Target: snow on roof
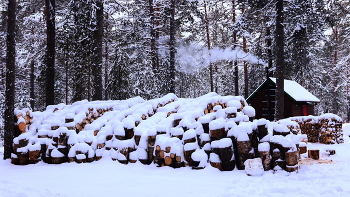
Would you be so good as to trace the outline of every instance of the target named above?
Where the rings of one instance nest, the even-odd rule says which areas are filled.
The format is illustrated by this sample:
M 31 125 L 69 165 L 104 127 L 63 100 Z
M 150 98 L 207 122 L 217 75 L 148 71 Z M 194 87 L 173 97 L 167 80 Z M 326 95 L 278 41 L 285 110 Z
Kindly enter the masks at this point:
M 284 91 L 296 101 L 307 101 L 316 102 L 320 102 L 320 100 L 303 87 L 301 85 L 294 81 L 290 80 L 284 80 Z M 276 78 L 274 78 L 270 77 L 270 78 L 276 85 Z
M 284 80 L 284 90 L 290 97 L 296 101 L 303 102 L 320 102 L 320 100 L 303 87 L 301 85 L 294 81 L 288 80 Z M 261 89 L 266 82 L 266 81 L 258 87 L 247 99 L 247 101 L 254 95 L 255 95 L 257 91 Z M 270 77 L 271 81 L 276 84 L 276 78 L 274 78 Z

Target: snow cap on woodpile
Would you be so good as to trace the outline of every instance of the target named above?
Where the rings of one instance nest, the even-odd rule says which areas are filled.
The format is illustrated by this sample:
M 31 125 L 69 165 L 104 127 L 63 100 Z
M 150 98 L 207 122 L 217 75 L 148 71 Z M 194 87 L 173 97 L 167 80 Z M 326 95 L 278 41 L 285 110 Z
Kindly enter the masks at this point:
M 262 142 L 264 143 L 260 143 L 258 146 L 258 151 L 261 152 L 265 152 L 270 151 L 270 144 L 267 142 Z
M 224 118 L 221 118 L 213 120 L 209 123 L 209 126 L 210 130 L 215 130 L 220 129 L 225 127 L 226 120 Z
M 338 115 L 330 113 L 325 113 L 327 114 L 323 114 L 319 116 L 319 119 L 326 119 L 331 120 L 333 119 L 339 122 L 343 121 L 341 120 L 343 119 L 338 116 Z
M 207 162 L 208 160 L 208 156 L 205 152 L 204 150 L 200 149 L 196 149 L 196 151 L 195 151 L 191 154 L 191 158 L 195 161 L 200 162 L 198 166 L 199 167 L 206 167 Z
M 251 106 L 245 106 L 242 111 L 243 111 L 243 113 L 249 117 L 255 117 L 256 113 L 255 114 L 255 109 Z

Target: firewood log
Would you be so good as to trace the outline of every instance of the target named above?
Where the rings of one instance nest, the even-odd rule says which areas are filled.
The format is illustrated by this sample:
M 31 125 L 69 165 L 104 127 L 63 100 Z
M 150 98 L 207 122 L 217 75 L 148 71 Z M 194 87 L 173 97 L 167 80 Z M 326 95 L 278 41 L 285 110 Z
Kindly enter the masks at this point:
M 127 139 L 131 139 L 134 135 L 134 128 L 128 129 L 129 128 L 124 128 L 125 132 L 125 138 Z
M 11 157 L 11 164 L 18 165 L 19 165 L 19 159 L 17 155 L 16 154 L 12 154 Z
M 176 162 L 174 164 L 174 168 L 179 168 L 184 166 L 184 163 L 182 158 L 180 157 L 182 156 L 179 156 L 175 155 L 175 160 Z
M 259 125 L 258 128 L 258 136 L 259 140 L 260 140 L 266 136 L 267 134 L 268 136 L 268 131 L 266 127 L 266 125 Z
M 244 162 L 248 159 L 251 159 L 249 153 L 252 149 L 251 142 L 249 141 L 237 141 L 238 160 L 236 163 L 237 163 L 237 169 L 240 170 L 244 170 L 245 168 Z
M 149 147 L 153 147 L 155 144 L 156 136 L 148 136 L 148 145 Z
M 320 151 L 317 149 L 310 149 L 312 150 L 308 150 L 308 157 L 314 159 L 314 160 L 318 160 L 319 158 Z
M 226 134 L 225 129 L 223 128 L 219 128 L 221 129 L 211 130 L 210 131 L 210 135 L 211 141 L 217 140 L 227 137 Z
M 271 168 L 271 159 L 270 152 L 268 151 L 259 151 L 259 156 L 262 160 L 262 164 L 263 164 L 264 171 L 269 171 Z
M 29 150 L 28 153 L 29 160 L 38 160 L 40 156 L 40 150 L 32 150 L 34 151 Z
M 299 153 L 302 154 L 306 153 L 307 151 L 307 146 L 299 146 Z
M 230 171 L 234 170 L 236 162 L 235 161 L 234 154 L 230 161 L 224 162 L 222 161 L 221 165 L 222 167 L 221 171 Z
M 298 152 L 296 151 L 292 152 L 286 152 L 285 155 L 286 166 L 294 166 L 298 164 Z
M 286 171 L 289 172 L 298 172 L 299 166 L 298 165 L 292 166 L 288 166 L 287 164 L 286 169 Z
M 184 144 L 196 142 L 196 138 L 194 136 L 193 138 L 187 139 L 183 141 Z
M 22 131 L 20 132 L 24 133 L 26 129 L 26 123 L 24 122 L 19 122 L 17 126 L 19 131 Z

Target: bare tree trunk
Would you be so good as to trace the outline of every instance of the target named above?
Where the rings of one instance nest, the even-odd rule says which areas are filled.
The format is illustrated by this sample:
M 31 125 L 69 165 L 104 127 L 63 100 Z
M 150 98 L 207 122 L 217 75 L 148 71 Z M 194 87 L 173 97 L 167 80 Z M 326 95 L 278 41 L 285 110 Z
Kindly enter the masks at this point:
M 175 34 L 176 30 L 175 23 L 175 0 L 171 0 L 171 4 L 170 29 L 170 40 L 169 44 L 170 50 L 170 65 L 169 70 L 170 68 L 170 80 L 169 78 L 170 84 L 170 90 L 169 88 L 170 93 L 175 93 L 175 57 L 176 53 L 175 44 Z
M 332 99 L 332 105 L 331 103 L 332 108 L 331 112 L 335 114 L 338 112 L 338 108 L 337 99 L 334 98 L 337 98 L 336 90 L 337 88 L 337 82 L 339 74 L 337 72 L 337 68 L 336 70 L 338 59 L 338 44 L 339 40 L 338 33 L 338 29 L 337 27 L 333 27 L 332 30 L 335 38 L 334 55 L 333 65 L 334 67 L 333 76 L 331 80 L 332 80 L 333 87 L 332 88 L 332 95 L 334 99 Z
M 16 0 L 9 0 L 8 2 L 7 35 L 7 40 L 6 45 L 7 43 L 6 60 L 6 81 L 5 100 L 6 110 L 5 108 L 4 119 L 5 123 L 4 130 L 4 159 L 11 158 L 11 154 L 13 150 L 12 144 L 14 136 L 14 114 L 15 82 L 15 38 L 16 6 Z
M 34 73 L 34 68 L 35 70 L 34 60 L 32 60 L 30 66 L 30 106 L 33 111 L 34 111 L 35 103 L 34 85 L 35 76 Z
M 103 13 L 104 9 L 103 0 L 97 0 L 96 3 L 97 8 L 96 11 L 96 19 L 97 21 L 96 28 L 93 33 L 94 39 L 93 57 L 92 66 L 93 89 L 92 101 L 93 100 L 102 100 L 102 92 L 103 88 L 102 83 L 102 57 L 103 53 L 102 52 L 103 30 L 104 17 Z
M 234 74 L 235 78 L 234 76 L 235 86 L 235 95 L 238 96 L 239 94 L 239 83 L 238 85 L 239 80 L 238 71 L 237 58 L 234 62 Z M 233 22 L 234 23 L 236 22 L 235 3 L 235 1 L 233 0 L 232 3 Z M 235 31 L 233 34 L 234 49 L 237 45 L 236 41 L 237 43 L 237 35 Z
M 104 96 L 104 100 L 108 100 L 108 93 L 107 89 L 108 83 L 108 62 L 109 56 L 108 39 L 108 31 L 109 25 L 108 27 L 108 22 L 106 24 L 106 33 L 105 37 L 106 35 L 105 50 L 105 71 L 104 69 L 105 74 L 104 85 L 105 89 Z M 108 12 L 106 15 L 106 20 L 108 21 Z
M 153 0 L 149 0 L 149 7 L 150 21 L 151 25 L 150 29 L 151 43 L 150 42 L 151 46 L 151 57 L 152 67 L 154 71 L 157 71 L 159 67 L 159 61 L 157 48 L 156 41 L 156 33 L 154 29 L 155 19 L 154 7 Z
M 244 97 L 247 98 L 248 98 L 248 68 L 247 63 L 248 62 L 244 61 Z M 246 39 L 247 38 L 243 37 L 243 50 L 246 54 L 247 52 Z M 244 12 L 243 10 L 242 12 Z
M 276 91 L 275 116 L 275 120 L 283 119 L 284 117 L 284 37 L 283 16 L 283 0 L 277 0 L 276 7 L 276 39 L 275 37 L 276 43 Z
M 209 29 L 209 19 L 207 11 L 207 3 L 208 2 L 204 1 L 204 7 L 205 15 L 206 27 L 207 43 L 208 50 L 212 49 L 211 48 L 210 36 Z M 209 65 L 210 84 L 211 92 L 215 91 L 214 90 L 213 75 L 213 67 L 211 62 Z
M 46 6 L 45 12 L 46 12 L 47 35 L 47 40 L 46 59 L 47 63 L 46 74 L 46 105 L 53 105 L 55 101 L 54 87 L 55 79 L 55 0 L 45 0 Z

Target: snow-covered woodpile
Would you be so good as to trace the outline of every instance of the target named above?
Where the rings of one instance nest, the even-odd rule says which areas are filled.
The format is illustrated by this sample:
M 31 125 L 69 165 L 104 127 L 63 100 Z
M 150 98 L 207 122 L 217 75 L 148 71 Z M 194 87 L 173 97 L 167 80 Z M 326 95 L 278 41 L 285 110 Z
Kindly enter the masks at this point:
M 23 165 L 36 163 L 42 160 L 47 163 L 58 164 L 64 162 L 75 162 L 80 163 L 97 161 L 104 157 L 113 159 L 123 164 L 139 162 L 146 165 L 168 166 L 176 168 L 187 166 L 197 169 L 204 169 L 208 164 L 222 171 L 230 171 L 236 168 L 240 170 L 246 170 L 248 175 L 256 175 L 262 171 L 282 169 L 291 172 L 298 170 L 298 161 L 299 155 L 298 148 L 301 141 L 307 139 L 306 135 L 301 134 L 298 123 L 290 120 L 285 120 L 275 123 L 270 122 L 264 119 L 254 120 L 255 110 L 247 104 L 243 97 L 231 96 L 221 96 L 215 93 L 211 93 L 194 99 L 177 98 L 174 94 L 169 94 L 161 98 L 146 101 L 139 97 L 121 101 L 82 101 L 67 105 L 61 104 L 47 107 L 45 112 L 31 112 L 25 109 L 15 112 L 20 117 L 26 115 L 30 121 L 25 121 L 25 128 L 19 136 L 14 139 L 14 152 L 11 163 Z
M 293 117 L 288 119 L 298 122 L 301 133 L 306 134 L 309 142 L 319 142 L 325 144 L 329 144 L 342 143 L 344 142 L 343 137 L 343 133 L 342 126 L 343 122 L 341 118 L 334 114 L 327 113 L 320 116 L 309 116 Z

